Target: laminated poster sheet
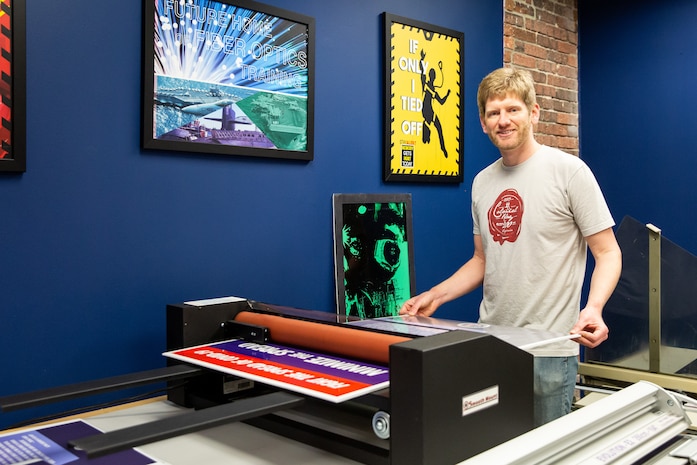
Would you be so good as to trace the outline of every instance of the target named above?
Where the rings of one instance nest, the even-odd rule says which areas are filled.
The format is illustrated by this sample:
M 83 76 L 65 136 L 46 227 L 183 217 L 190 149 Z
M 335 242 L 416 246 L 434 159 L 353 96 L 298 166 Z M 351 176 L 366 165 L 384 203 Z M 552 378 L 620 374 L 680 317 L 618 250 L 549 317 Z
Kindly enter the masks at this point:
M 85 453 L 68 446 L 68 441 L 103 433 L 96 428 L 81 420 L 76 420 L 36 428 L 18 430 L 0 435 L 0 465 L 62 465 L 66 464 L 75 465 L 144 465 L 161 463 L 135 449 L 130 449 L 105 456 L 91 459 L 87 458 Z
M 390 331 L 402 334 L 425 336 L 453 330 L 463 330 L 489 334 L 507 342 L 523 350 L 527 350 L 561 341 L 578 338 L 579 334 L 564 334 L 543 330 L 492 325 L 480 323 L 466 322 L 428 317 L 400 315 L 399 316 L 385 317 L 368 320 L 362 320 L 349 323 L 350 325 Z
M 336 403 L 342 402 L 389 386 L 389 371 L 387 367 L 304 350 L 271 343 L 260 344 L 239 339 L 214 343 L 166 352 L 164 356 L 225 373 Z

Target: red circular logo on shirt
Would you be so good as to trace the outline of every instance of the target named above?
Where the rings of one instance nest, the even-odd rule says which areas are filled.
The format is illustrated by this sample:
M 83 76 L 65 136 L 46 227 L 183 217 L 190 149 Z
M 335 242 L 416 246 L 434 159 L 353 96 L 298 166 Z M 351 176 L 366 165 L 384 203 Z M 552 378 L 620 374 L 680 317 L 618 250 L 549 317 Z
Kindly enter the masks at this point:
M 498 197 L 488 212 L 489 229 L 495 241 L 502 245 L 506 241 L 515 242 L 519 236 L 522 221 L 523 209 L 523 203 L 522 199 L 515 189 L 509 189 L 502 192 Z

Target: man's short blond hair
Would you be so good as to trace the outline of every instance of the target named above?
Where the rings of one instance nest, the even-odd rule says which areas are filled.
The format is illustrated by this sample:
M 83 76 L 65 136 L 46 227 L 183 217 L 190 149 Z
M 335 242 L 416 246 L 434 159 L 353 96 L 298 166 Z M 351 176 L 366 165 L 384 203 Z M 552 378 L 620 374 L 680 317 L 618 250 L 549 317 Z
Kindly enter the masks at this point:
M 536 95 L 534 81 L 532 75 L 529 71 L 515 68 L 499 68 L 488 74 L 481 82 L 478 89 L 477 99 L 480 117 L 484 118 L 486 104 L 489 99 L 494 98 L 504 98 L 509 94 L 513 94 L 522 100 L 530 111 L 536 103 Z

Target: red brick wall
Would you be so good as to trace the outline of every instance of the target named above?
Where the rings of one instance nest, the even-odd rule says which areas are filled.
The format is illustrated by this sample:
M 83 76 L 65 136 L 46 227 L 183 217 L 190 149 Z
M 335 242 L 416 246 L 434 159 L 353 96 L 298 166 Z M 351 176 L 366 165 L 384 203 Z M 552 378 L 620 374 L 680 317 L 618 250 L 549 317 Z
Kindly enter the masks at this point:
M 578 155 L 578 105 L 577 0 L 504 0 L 504 66 L 512 66 L 531 70 L 537 83 L 536 91 L 542 111 L 536 134 L 539 142 Z

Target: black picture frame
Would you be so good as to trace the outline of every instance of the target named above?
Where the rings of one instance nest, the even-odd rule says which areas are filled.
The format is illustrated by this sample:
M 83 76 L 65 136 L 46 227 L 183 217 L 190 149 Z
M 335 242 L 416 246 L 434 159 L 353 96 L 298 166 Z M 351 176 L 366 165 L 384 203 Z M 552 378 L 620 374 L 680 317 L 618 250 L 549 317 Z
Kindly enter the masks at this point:
M 0 106 L 1 123 L 0 128 L 0 172 L 21 173 L 26 171 L 26 5 L 24 0 L 6 0 L 1 3 L 0 12 L 0 29 L 1 54 L 0 59 L 2 99 Z
M 464 76 L 464 33 L 384 12 L 384 132 L 384 181 L 392 181 L 460 183 L 464 178 L 464 105 L 463 90 Z
M 338 318 L 349 317 L 363 319 L 397 315 L 400 308 L 415 289 L 412 222 L 412 194 L 356 194 L 338 193 L 333 195 L 334 254 L 337 312 Z
M 217 154 L 290 159 L 308 161 L 314 158 L 314 96 L 315 20 L 311 17 L 248 0 L 144 0 L 144 7 L 142 144 L 144 148 Z

